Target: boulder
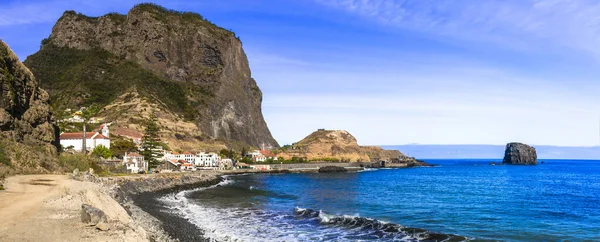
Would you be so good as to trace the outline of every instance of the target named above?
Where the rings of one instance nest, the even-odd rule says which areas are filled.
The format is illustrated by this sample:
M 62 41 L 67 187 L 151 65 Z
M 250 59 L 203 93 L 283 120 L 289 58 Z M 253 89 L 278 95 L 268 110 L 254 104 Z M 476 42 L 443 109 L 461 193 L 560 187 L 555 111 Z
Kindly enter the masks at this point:
M 99 222 L 99 223 L 95 225 L 95 228 L 101 231 L 106 231 L 110 230 L 110 225 L 109 227 L 108 223 L 104 222 Z
M 101 210 L 90 205 L 86 204 L 82 204 L 82 209 L 81 216 L 82 222 L 87 224 L 91 226 L 95 226 L 99 224 L 100 223 L 107 223 L 107 218 L 104 212 Z
M 318 171 L 321 173 L 341 172 L 345 172 L 348 170 L 343 167 L 333 166 L 326 166 L 324 167 L 320 167 Z
M 537 156 L 535 148 L 531 146 L 521 143 L 513 142 L 506 145 L 505 153 L 502 164 L 521 165 L 537 165 Z

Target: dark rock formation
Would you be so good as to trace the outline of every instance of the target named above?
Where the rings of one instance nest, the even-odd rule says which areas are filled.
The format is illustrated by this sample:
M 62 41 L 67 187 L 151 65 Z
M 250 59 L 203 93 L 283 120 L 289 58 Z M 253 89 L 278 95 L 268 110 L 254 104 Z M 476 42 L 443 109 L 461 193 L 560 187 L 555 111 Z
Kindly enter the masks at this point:
M 318 171 L 321 173 L 325 173 L 340 172 L 347 172 L 347 169 L 343 167 L 333 166 L 327 166 L 323 167 L 320 167 Z
M 159 105 L 164 110 L 176 113 L 181 117 L 172 118 L 174 123 L 182 119 L 198 126 L 202 133 L 186 133 L 187 136 L 198 137 L 208 136 L 220 140 L 239 142 L 257 147 L 262 145 L 278 147 L 267 126 L 261 111 L 262 93 L 251 75 L 249 65 L 240 40 L 234 33 L 213 24 L 198 14 L 168 10 L 154 4 L 139 4 L 129 11 L 128 15 L 108 14 L 97 18 L 84 16 L 73 11 L 66 11 L 55 25 L 49 38 L 44 40 L 41 50 L 27 59 L 26 63 L 41 80 L 42 84 L 56 102 L 52 105 L 61 108 L 77 108 L 95 103 L 105 106 L 132 90 L 136 90 L 146 100 Z
M 58 129 L 53 119 L 52 110 L 49 104 L 49 96 L 47 92 L 39 88 L 38 83 L 30 70 L 23 65 L 9 47 L 4 42 L 0 41 L 0 139 L 4 139 L 32 145 L 46 146 L 47 144 L 58 148 Z
M 40 88 L 36 79 L 29 69 L 24 66 L 6 44 L 0 40 L 0 179 L 7 175 L 15 173 L 44 173 L 58 169 L 57 154 L 59 130 L 54 121 L 52 110 L 49 104 L 49 94 Z
M 94 226 L 100 223 L 105 223 L 107 222 L 107 218 L 104 212 L 101 210 L 90 205 L 86 204 L 82 204 L 81 217 L 82 222 L 92 226 Z
M 535 148 L 526 144 L 513 142 L 514 143 L 508 143 L 506 146 L 504 158 L 502 164 L 522 165 L 537 165 L 537 156 Z

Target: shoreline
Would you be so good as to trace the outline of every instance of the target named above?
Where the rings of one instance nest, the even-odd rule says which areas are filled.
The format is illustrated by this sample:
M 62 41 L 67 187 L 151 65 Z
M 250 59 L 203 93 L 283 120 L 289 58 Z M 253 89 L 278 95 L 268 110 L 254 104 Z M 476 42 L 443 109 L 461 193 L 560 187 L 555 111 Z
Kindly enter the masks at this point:
M 130 194 L 127 196 L 130 201 L 128 211 L 132 208 L 142 210 L 145 215 L 157 221 L 155 225 L 159 225 L 161 234 L 168 236 L 169 240 L 188 241 L 215 241 L 210 238 L 204 237 L 205 231 L 194 224 L 185 218 L 169 211 L 167 205 L 159 200 L 163 196 L 189 190 L 218 186 L 223 181 L 225 176 L 252 174 L 277 174 L 300 173 L 319 173 L 313 169 L 304 169 L 296 172 L 285 170 L 259 171 L 255 170 L 229 171 L 209 171 L 216 177 L 210 180 L 188 183 L 169 187 L 159 188 L 154 188 L 153 191 L 147 191 L 135 194 Z M 460 241 L 468 240 L 467 237 L 451 234 L 439 233 L 418 228 L 406 227 L 399 225 L 394 225 L 403 229 L 398 229 L 398 232 L 405 233 L 418 237 L 427 241 L 439 239 L 443 240 Z M 200 171 L 187 174 L 191 178 L 208 171 Z M 388 168 L 391 169 L 403 169 L 401 168 Z M 136 217 L 136 215 L 131 216 Z
M 10 219 L 0 226 L 0 240 L 11 240 L 34 241 L 39 238 L 43 238 L 47 241 L 62 241 L 66 240 L 91 241 L 211 241 L 204 237 L 204 231 L 186 219 L 171 212 L 157 199 L 165 195 L 198 188 L 215 186 L 222 182 L 225 176 L 233 175 L 254 174 L 318 173 L 316 169 L 298 169 L 296 170 L 231 170 L 206 171 L 101 177 L 93 175 L 81 174 L 75 178 L 71 175 L 19 175 L 7 178 L 4 184 L 6 189 L 0 192 L 0 204 L 4 202 L 10 205 L 30 200 L 29 207 L 15 206 L 0 207 L 0 213 Z M 105 212 L 112 228 L 107 231 L 101 231 L 82 223 L 80 217 L 82 204 L 89 204 Z M 16 234 L 12 231 L 30 231 L 30 224 L 43 224 L 35 233 L 20 232 Z M 36 190 L 45 191 L 41 197 L 39 193 L 26 196 L 22 195 Z M 31 214 L 25 218 L 22 214 Z M 38 198 L 34 200 L 28 197 Z

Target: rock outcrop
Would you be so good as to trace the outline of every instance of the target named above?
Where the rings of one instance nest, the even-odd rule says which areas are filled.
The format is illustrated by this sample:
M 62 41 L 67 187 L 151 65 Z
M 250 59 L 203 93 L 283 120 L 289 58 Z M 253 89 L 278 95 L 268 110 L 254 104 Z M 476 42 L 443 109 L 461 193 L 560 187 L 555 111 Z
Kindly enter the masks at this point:
M 397 161 L 410 159 L 398 150 L 386 150 L 377 146 L 359 146 L 355 137 L 345 130 L 327 130 L 321 129 L 312 133 L 297 143 L 294 143 L 291 147 L 287 147 L 276 155 L 288 159 L 292 159 L 293 157 L 305 159 L 311 161 L 317 161 L 366 162 L 384 160 L 390 161 L 395 160 Z
M 109 14 L 99 17 L 90 17 L 71 11 L 65 12 L 55 25 L 49 38 L 43 41 L 41 50 L 27 59 L 26 63 L 39 78 L 54 100 L 53 106 L 61 109 L 87 106 L 95 103 L 106 107 L 101 114 L 110 121 L 115 121 L 115 128 L 126 127 L 140 130 L 139 126 L 127 126 L 141 122 L 140 118 L 156 109 L 163 128 L 169 132 L 162 137 L 173 143 L 184 141 L 202 141 L 208 139 L 237 142 L 258 147 L 263 144 L 274 147 L 278 147 L 267 126 L 261 111 L 262 93 L 251 74 L 247 58 L 238 37 L 232 32 L 217 26 L 195 13 L 171 11 L 153 4 L 139 4 L 129 11 L 127 15 Z M 117 100 L 121 105 L 114 105 Z
M 50 171 L 56 168 L 56 154 L 58 146 L 58 138 L 59 132 L 54 120 L 52 110 L 49 104 L 49 94 L 40 88 L 36 79 L 29 69 L 22 64 L 6 43 L 0 40 L 0 179 L 5 175 L 14 172 L 40 173 Z
M 0 41 L 0 138 L 33 145 L 52 145 L 58 148 L 58 129 L 53 119 L 52 110 L 49 104 L 49 97 L 48 93 L 40 88 L 36 79 L 29 69 L 22 64 L 6 43 Z
M 347 169 L 343 167 L 333 166 L 327 166 L 323 167 L 320 167 L 318 171 L 320 173 L 332 173 L 343 172 L 347 172 Z
M 521 165 L 537 165 L 537 154 L 535 148 L 531 146 L 521 143 L 513 142 L 506 145 L 505 153 L 502 164 Z

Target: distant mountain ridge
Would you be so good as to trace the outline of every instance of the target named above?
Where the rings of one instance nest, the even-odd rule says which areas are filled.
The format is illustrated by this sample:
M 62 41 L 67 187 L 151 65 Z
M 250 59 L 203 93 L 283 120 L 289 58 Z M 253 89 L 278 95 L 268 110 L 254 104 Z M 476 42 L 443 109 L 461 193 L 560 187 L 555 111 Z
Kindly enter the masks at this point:
M 389 149 L 400 150 L 407 155 L 420 159 L 472 159 L 479 158 L 502 159 L 504 153 L 505 145 L 432 145 L 410 144 L 408 145 L 383 145 L 382 148 Z M 536 149 L 539 159 L 577 159 L 600 160 L 600 146 L 588 147 L 571 147 L 563 146 L 533 145 Z

